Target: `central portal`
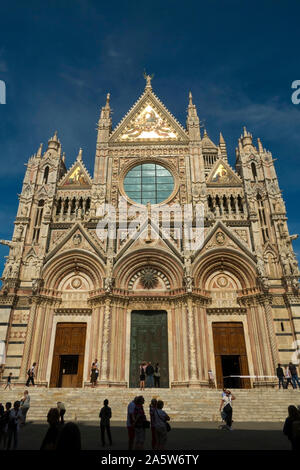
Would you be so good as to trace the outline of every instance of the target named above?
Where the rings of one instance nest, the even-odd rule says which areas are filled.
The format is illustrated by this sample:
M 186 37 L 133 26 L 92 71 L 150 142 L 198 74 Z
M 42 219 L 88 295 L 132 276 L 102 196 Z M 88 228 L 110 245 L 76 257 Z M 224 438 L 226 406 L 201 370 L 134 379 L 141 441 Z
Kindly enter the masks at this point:
M 168 338 L 167 315 L 167 311 L 136 310 L 131 312 L 131 328 L 130 351 L 130 387 L 135 388 L 139 387 L 140 365 L 143 362 L 151 362 L 154 368 L 156 363 L 159 363 L 160 369 L 160 387 L 169 388 L 168 346 Z

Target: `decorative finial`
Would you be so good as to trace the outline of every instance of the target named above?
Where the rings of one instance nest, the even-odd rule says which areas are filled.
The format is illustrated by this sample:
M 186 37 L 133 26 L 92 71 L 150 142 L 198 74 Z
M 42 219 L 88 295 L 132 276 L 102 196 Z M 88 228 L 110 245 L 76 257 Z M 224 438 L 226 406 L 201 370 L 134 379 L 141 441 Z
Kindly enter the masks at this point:
M 151 76 L 146 74 L 146 72 L 144 69 L 144 77 L 146 81 L 146 87 L 144 88 L 152 89 L 151 80 L 153 79 L 154 75 L 153 73 Z
M 107 93 L 106 103 L 106 107 L 109 107 L 110 99 L 110 93 Z
M 190 90 L 189 95 L 189 105 L 193 105 L 192 98 L 192 93 Z
M 82 148 L 80 148 L 79 151 L 77 158 L 77 160 L 81 161 L 82 159 Z

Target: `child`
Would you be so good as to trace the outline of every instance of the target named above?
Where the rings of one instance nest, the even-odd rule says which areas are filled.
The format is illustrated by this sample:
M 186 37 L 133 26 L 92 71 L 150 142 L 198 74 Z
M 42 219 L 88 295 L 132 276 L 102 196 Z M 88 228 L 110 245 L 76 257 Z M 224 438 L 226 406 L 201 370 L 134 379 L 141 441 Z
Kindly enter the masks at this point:
M 11 372 L 7 378 L 7 382 L 5 388 L 4 386 L 4 391 L 8 386 L 10 391 L 11 389 L 11 382 L 12 378 L 12 374 Z
M 111 410 L 111 409 L 108 405 L 109 401 L 105 398 L 103 405 L 104 403 L 104 406 L 101 410 L 99 416 L 101 419 L 100 421 L 101 437 L 103 448 L 105 445 L 105 429 L 106 429 L 110 445 L 112 445 L 112 441 L 110 429 L 110 420 L 112 415 Z

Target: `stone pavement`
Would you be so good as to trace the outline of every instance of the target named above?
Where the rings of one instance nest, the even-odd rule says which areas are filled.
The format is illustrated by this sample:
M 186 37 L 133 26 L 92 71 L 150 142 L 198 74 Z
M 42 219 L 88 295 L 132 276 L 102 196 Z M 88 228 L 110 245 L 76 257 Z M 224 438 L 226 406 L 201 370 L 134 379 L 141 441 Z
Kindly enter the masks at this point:
M 238 422 L 234 423 L 234 431 L 230 432 L 218 429 L 220 423 L 208 422 L 197 423 L 193 422 L 184 423 L 182 422 L 173 422 L 171 431 L 168 435 L 168 443 L 167 448 L 170 450 L 241 450 L 290 450 L 289 442 L 282 432 L 283 422 L 273 423 L 268 422 L 244 423 Z M 38 450 L 49 426 L 44 422 L 30 422 L 30 420 L 20 432 L 19 444 L 19 450 Z M 80 428 L 83 450 L 104 450 L 100 443 L 100 437 L 99 422 L 77 422 Z M 113 440 L 112 450 L 127 450 L 127 430 L 124 422 L 113 422 L 111 428 Z M 151 449 L 151 434 L 150 430 L 146 430 L 146 441 L 145 450 Z

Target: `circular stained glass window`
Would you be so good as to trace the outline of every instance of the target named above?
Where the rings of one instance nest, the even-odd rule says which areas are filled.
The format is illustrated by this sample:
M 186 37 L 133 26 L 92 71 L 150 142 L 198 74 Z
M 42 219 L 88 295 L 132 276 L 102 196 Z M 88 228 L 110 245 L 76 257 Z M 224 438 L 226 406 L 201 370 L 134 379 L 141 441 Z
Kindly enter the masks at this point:
M 154 163 L 147 163 L 138 165 L 131 169 L 126 175 L 124 181 L 124 189 L 127 195 L 131 200 L 144 205 L 149 202 L 152 204 L 157 204 L 169 198 L 173 191 L 174 187 L 174 180 L 172 175 L 169 170 L 162 166 Z

